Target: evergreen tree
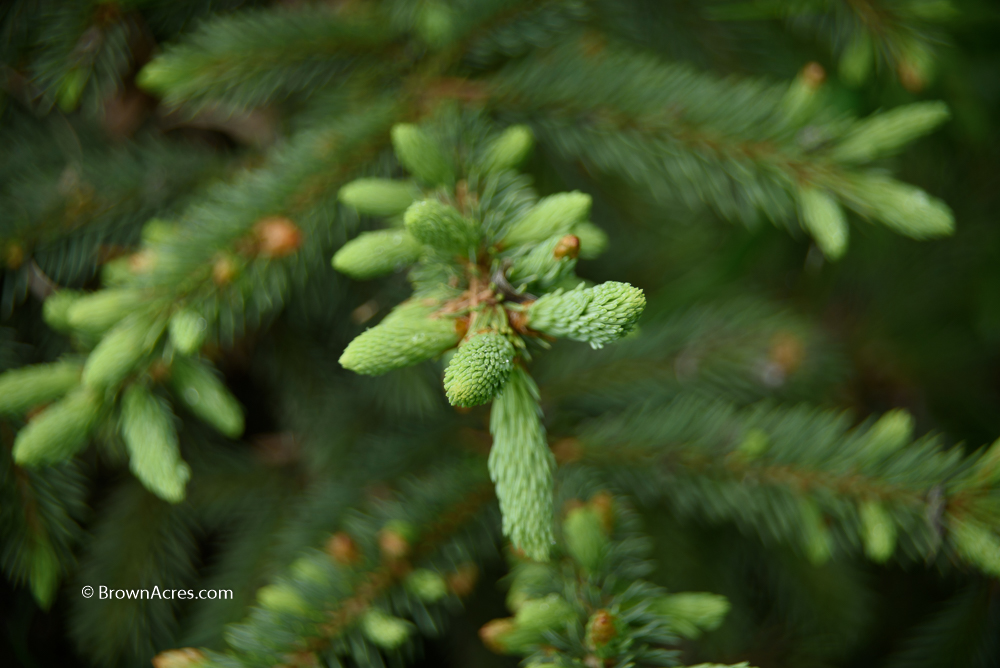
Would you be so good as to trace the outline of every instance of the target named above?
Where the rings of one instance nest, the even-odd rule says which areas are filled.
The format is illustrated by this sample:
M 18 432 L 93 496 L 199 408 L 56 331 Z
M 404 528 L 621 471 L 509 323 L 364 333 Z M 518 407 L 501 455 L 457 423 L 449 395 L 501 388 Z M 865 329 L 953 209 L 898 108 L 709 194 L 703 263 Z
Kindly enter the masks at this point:
M 20 664 L 215 668 L 418 665 L 633 666 L 994 666 L 1000 661 L 995 579 L 1000 578 L 1000 357 L 995 171 L 1000 165 L 991 74 L 998 64 L 995 11 L 972 0 L 716 0 L 353 0 L 309 1 L 13 0 L 0 8 L 0 263 L 0 562 L 8 582 L 10 654 Z M 87 589 L 183 591 L 185 596 L 85 595 Z

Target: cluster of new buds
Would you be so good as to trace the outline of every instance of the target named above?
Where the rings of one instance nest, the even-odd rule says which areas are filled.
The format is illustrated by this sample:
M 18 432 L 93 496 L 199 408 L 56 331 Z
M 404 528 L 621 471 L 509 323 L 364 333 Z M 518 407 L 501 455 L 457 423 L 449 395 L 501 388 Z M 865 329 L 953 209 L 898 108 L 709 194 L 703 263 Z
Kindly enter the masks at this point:
M 677 652 L 667 648 L 683 639 L 693 639 L 720 626 L 730 607 L 725 597 L 709 593 L 670 593 L 637 577 L 644 572 L 645 544 L 639 537 L 634 515 L 609 493 L 599 491 L 586 502 L 572 500 L 560 526 L 560 561 L 544 564 L 512 556 L 512 573 L 506 603 L 513 616 L 490 621 L 479 630 L 485 646 L 497 653 L 527 657 L 523 665 L 533 668 L 568 666 L 651 666 L 678 665 Z
M 610 282 L 591 287 L 573 275 L 578 258 L 596 257 L 608 243 L 604 233 L 589 221 L 591 196 L 575 191 L 539 198 L 515 169 L 532 147 L 532 133 L 525 126 L 513 126 L 488 141 L 448 148 L 421 128 L 407 124 L 394 126 L 391 137 L 398 160 L 413 175 L 413 181 L 366 178 L 344 185 L 338 197 L 361 213 L 387 218 L 390 228 L 360 234 L 335 253 L 333 267 L 353 278 L 367 279 L 409 267 L 415 295 L 349 344 L 339 362 L 359 374 L 375 375 L 440 356 L 457 347 L 444 372 L 444 386 L 449 403 L 464 408 L 495 401 L 490 426 L 495 441 L 489 464 L 502 509 L 505 534 L 531 558 L 546 559 L 552 542 L 551 515 L 552 463 L 538 406 L 538 389 L 523 367 L 533 347 L 558 337 L 586 342 L 597 349 L 630 333 L 646 305 L 642 291 L 626 283 Z

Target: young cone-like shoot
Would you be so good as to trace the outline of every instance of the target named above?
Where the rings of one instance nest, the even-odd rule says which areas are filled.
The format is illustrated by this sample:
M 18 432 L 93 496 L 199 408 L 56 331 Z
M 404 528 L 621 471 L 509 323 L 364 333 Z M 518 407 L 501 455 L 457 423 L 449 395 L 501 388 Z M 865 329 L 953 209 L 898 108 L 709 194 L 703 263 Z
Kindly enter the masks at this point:
M 467 252 L 470 248 L 477 245 L 480 235 L 479 227 L 472 221 L 464 217 L 454 208 L 436 200 L 426 200 L 412 204 L 407 210 L 404 217 L 406 230 L 419 242 L 445 252 L 458 254 Z
M 116 326 L 106 335 L 92 352 L 85 365 L 82 378 L 85 385 L 98 389 L 110 389 L 121 383 L 125 378 L 154 347 L 163 330 L 164 323 L 160 321 L 152 321 L 144 316 L 128 317 Z
M 169 336 L 175 350 L 183 355 L 191 355 L 197 353 L 204 342 L 207 332 L 207 321 L 197 313 L 188 309 L 181 309 L 173 314 L 169 322 Z
M 375 178 L 361 178 L 343 186 L 337 195 L 340 201 L 364 214 L 386 217 L 397 215 L 405 211 L 420 195 L 420 190 L 410 181 Z
M 723 596 L 707 593 L 680 593 L 656 598 L 651 603 L 649 612 L 669 618 L 673 630 L 688 639 L 697 639 L 704 631 L 712 631 L 719 627 L 730 608 L 730 602 Z
M 509 248 L 525 244 L 537 243 L 554 236 L 568 234 L 576 224 L 588 217 L 592 202 L 591 197 L 584 193 L 574 192 L 562 193 L 543 198 L 519 220 L 512 225 L 502 240 L 504 247 Z
M 491 401 L 507 380 L 513 367 L 515 352 L 514 347 L 506 337 L 496 332 L 484 332 L 475 335 L 460 347 L 450 362 L 445 372 L 444 385 L 449 402 L 454 406 L 469 407 L 483 404 Z
M 37 365 L 11 370 L 0 375 L 0 413 L 22 414 L 34 407 L 54 400 L 63 396 L 80 382 L 82 366 L 72 362 L 58 362 L 53 364 Z
M 242 434 L 244 427 L 244 418 L 241 406 L 224 385 L 206 365 L 194 358 L 178 356 L 174 358 L 171 370 L 170 384 L 173 390 L 182 403 L 194 414 L 228 437 L 235 438 Z
M 415 262 L 419 257 L 422 249 L 420 244 L 405 230 L 391 229 L 363 233 L 347 243 L 334 255 L 332 263 L 335 269 L 355 279 L 364 280 L 390 273 Z
M 821 190 L 810 187 L 801 187 L 798 192 L 802 223 L 815 240 L 826 257 L 832 260 L 839 259 L 846 250 L 849 236 L 849 229 L 842 209 L 834 199 Z
M 183 500 L 185 495 L 185 486 L 190 476 L 190 468 L 181 460 L 177 437 L 169 410 L 163 401 L 154 396 L 146 387 L 134 383 L 126 389 L 122 397 L 120 423 L 121 433 L 129 454 L 131 470 L 147 489 L 168 502 L 177 503 Z
M 592 288 L 579 288 L 566 292 L 560 290 L 544 295 L 528 308 L 528 324 L 531 328 L 551 335 L 590 343 L 592 347 L 599 348 L 624 336 L 632 330 L 645 307 L 646 302 L 643 291 L 626 283 L 607 282 Z
M 868 162 L 875 158 L 890 153 L 920 136 L 928 133 L 948 119 L 950 114 L 947 105 L 942 102 L 922 102 L 899 107 L 890 111 L 874 115 L 859 123 L 852 132 L 830 151 L 830 156 L 835 162 L 854 163 Z
M 66 322 L 71 329 L 94 335 L 100 335 L 120 321 L 135 309 L 143 306 L 146 300 L 140 292 L 126 289 L 117 289 L 113 290 L 104 290 L 74 299 L 66 308 Z
M 410 634 L 412 625 L 401 619 L 390 615 L 377 608 L 371 608 L 362 617 L 360 626 L 365 637 L 378 647 L 389 650 L 396 649 L 406 641 Z
M 78 291 L 66 289 L 62 289 L 55 292 L 46 298 L 43 305 L 43 318 L 48 325 L 58 331 L 67 333 L 73 330 L 69 320 L 69 311 L 71 306 L 85 294 Z
M 488 462 L 490 476 L 495 484 L 503 518 L 503 533 L 530 558 L 540 561 L 548 560 L 550 548 L 554 540 L 552 528 L 552 499 L 554 459 L 548 447 L 541 419 L 538 390 L 534 381 L 522 367 L 514 367 L 510 377 L 493 404 L 490 425 L 493 443 Z
M 359 335 L 346 348 L 339 361 L 342 366 L 359 374 L 376 376 L 398 368 L 409 366 L 436 356 L 457 344 L 463 334 L 453 318 L 432 318 L 426 308 L 407 308 L 401 312 Z
M 530 128 L 524 125 L 516 125 L 508 128 L 498 137 L 486 147 L 480 159 L 480 168 L 487 173 L 493 173 L 513 169 L 519 166 L 529 154 L 534 144 L 534 138 Z
M 445 185 L 455 180 L 455 166 L 443 153 L 440 146 L 419 127 L 409 124 L 397 124 L 392 128 L 391 135 L 392 143 L 399 162 L 412 174 L 428 185 Z
M 18 434 L 13 447 L 13 458 L 16 463 L 23 466 L 48 465 L 67 459 L 86 446 L 90 432 L 98 415 L 100 404 L 98 396 L 88 388 L 81 387 L 46 409 L 27 424 Z

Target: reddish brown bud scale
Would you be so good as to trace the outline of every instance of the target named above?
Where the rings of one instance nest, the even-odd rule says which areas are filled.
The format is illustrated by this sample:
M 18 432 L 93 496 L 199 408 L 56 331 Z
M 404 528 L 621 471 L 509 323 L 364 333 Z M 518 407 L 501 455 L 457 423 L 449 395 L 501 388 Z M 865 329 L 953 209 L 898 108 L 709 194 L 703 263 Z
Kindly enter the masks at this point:
M 184 648 L 165 651 L 159 654 L 152 659 L 153 668 L 189 668 L 197 665 L 201 663 L 205 657 L 201 651 L 193 648 Z
M 818 63 L 814 61 L 807 64 L 802 71 L 802 78 L 805 84 L 811 89 L 816 90 L 826 81 L 826 73 L 823 67 Z
M 217 258 L 212 268 L 212 277 L 215 284 L 219 286 L 225 286 L 232 282 L 236 276 L 237 272 L 237 268 L 235 262 L 228 256 L 222 255 Z
M 515 629 L 515 623 L 513 619 L 509 618 L 502 618 L 493 620 L 483 625 L 479 631 L 480 638 L 485 646 L 490 650 L 501 655 L 507 653 L 507 649 L 502 641 L 502 637 Z
M 597 494 L 592 497 L 589 504 L 596 513 L 605 532 L 610 535 L 614 527 L 614 511 L 613 498 L 611 494 L 605 491 Z
M 360 553 L 353 539 L 346 532 L 337 532 L 327 542 L 325 547 L 326 551 L 334 561 L 342 565 L 352 565 L 356 563 L 360 560 Z
M 574 259 L 578 257 L 580 250 L 580 241 L 578 237 L 574 235 L 566 235 L 560 239 L 553 252 L 554 258 L 559 259 L 567 258 Z
M 303 236 L 301 231 L 289 218 L 276 216 L 260 220 L 254 227 L 254 235 L 257 247 L 257 251 L 260 256 L 271 259 L 285 257 L 294 253 L 298 250 L 302 243 Z
M 407 539 L 398 532 L 387 528 L 380 531 L 378 535 L 378 543 L 381 551 L 384 557 L 389 560 L 398 560 L 406 558 L 409 555 L 411 547 Z
M 602 648 L 614 639 L 617 635 L 617 630 L 615 624 L 615 619 L 611 612 L 605 609 L 600 609 L 593 614 L 587 624 L 587 643 L 590 648 L 594 650 Z
M 479 570 L 476 564 L 470 562 L 460 566 L 456 571 L 448 575 L 446 579 L 447 585 L 450 591 L 460 598 L 464 598 L 473 592 L 477 583 L 479 575 Z

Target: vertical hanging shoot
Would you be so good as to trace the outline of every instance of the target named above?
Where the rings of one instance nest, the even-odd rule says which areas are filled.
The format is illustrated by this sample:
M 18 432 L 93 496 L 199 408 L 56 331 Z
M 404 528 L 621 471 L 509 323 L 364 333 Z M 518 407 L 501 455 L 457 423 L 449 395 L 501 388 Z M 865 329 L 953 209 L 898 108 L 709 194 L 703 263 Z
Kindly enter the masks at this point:
M 594 257 L 606 247 L 606 236 L 588 220 L 592 200 L 586 193 L 570 192 L 539 198 L 515 169 L 533 147 L 530 129 L 517 125 L 497 133 L 481 120 L 468 121 L 485 140 L 455 147 L 438 140 L 433 131 L 412 125 L 396 125 L 391 134 L 398 161 L 415 177 L 410 181 L 363 178 L 343 186 L 338 197 L 361 213 L 402 218 L 403 227 L 365 232 L 343 246 L 332 259 L 334 268 L 356 279 L 370 279 L 414 264 L 409 275 L 415 295 L 349 343 L 339 362 L 359 374 L 375 375 L 436 357 L 457 347 L 444 373 L 444 387 L 449 403 L 460 408 L 481 405 L 495 399 L 490 422 L 494 443 L 488 466 L 499 497 L 505 535 L 530 558 L 546 561 L 552 541 L 552 475 L 554 463 L 545 438 L 537 387 L 523 365 L 533 350 L 548 345 L 543 336 L 569 338 L 598 348 L 629 334 L 645 307 L 644 292 L 625 283 L 610 282 L 586 289 L 573 273 L 578 257 Z

